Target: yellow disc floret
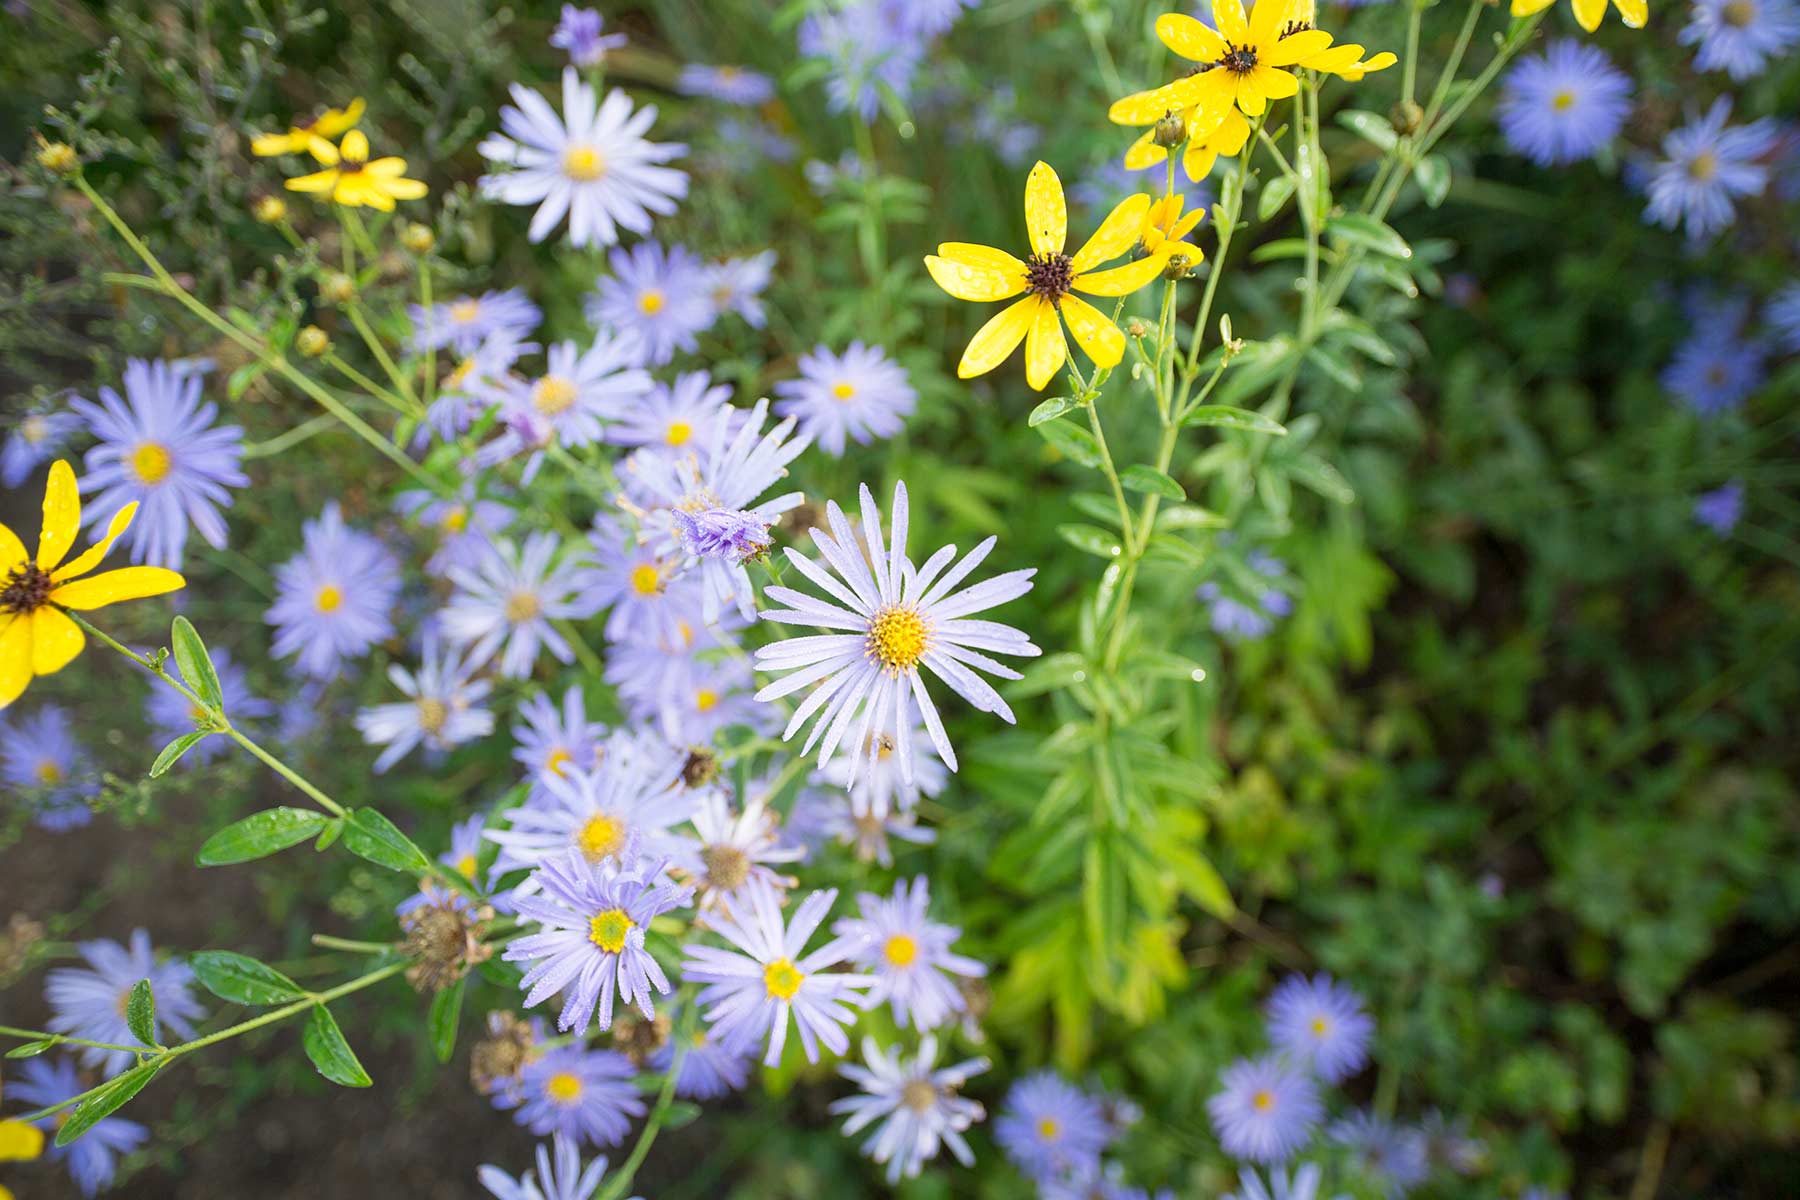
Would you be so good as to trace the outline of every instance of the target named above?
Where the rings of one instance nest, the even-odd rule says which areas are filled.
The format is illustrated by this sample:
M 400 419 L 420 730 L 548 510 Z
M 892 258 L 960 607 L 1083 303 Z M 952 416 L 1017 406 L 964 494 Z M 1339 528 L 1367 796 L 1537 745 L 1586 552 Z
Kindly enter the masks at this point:
M 636 924 L 622 909 L 608 909 L 591 917 L 589 939 L 592 944 L 609 953 L 617 953 L 622 950 L 629 934 Z
M 172 468 L 172 457 L 167 447 L 155 442 L 145 442 L 138 445 L 130 454 L 131 470 L 141 484 L 148 486 L 159 484 L 169 475 Z
M 911 965 L 917 957 L 918 947 L 916 940 L 907 934 L 901 933 L 890 936 L 886 941 L 883 948 L 883 955 L 887 963 L 896 967 L 905 967 Z
M 788 958 L 782 958 L 773 961 L 766 965 L 764 975 L 766 989 L 769 996 L 783 1000 L 791 1000 L 798 991 L 805 977 Z
M 616 855 L 625 843 L 625 827 L 621 821 L 603 814 L 597 814 L 588 819 L 577 834 L 576 841 L 579 848 L 590 861 L 597 862 L 609 856 Z
M 880 610 L 869 622 L 867 652 L 891 672 L 898 672 L 912 668 L 926 651 L 929 630 L 924 620 L 916 610 L 898 605 Z

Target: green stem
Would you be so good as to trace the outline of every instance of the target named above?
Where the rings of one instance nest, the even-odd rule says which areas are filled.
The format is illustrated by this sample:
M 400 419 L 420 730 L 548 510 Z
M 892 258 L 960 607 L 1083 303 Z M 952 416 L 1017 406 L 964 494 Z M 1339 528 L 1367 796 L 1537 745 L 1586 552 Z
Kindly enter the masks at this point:
M 423 409 L 420 405 L 410 383 L 399 369 L 368 322 L 360 304 L 353 298 L 345 303 L 343 307 L 365 344 L 376 359 L 395 388 L 405 399 L 413 416 L 423 415 Z
M 241 457 L 252 459 L 275 456 L 337 425 L 336 418 L 327 412 L 314 417 L 273 438 L 246 446 Z
M 32 1030 L 0 1025 L 0 1036 L 13 1037 L 27 1042 L 48 1041 L 55 1045 L 73 1045 L 110 1051 L 125 1051 L 135 1054 L 151 1053 L 153 1048 L 144 1045 L 130 1046 L 89 1040 L 52 1032 Z
M 404 416 L 417 416 L 417 412 L 388 389 L 378 384 L 333 352 L 329 352 L 322 357 L 322 361 L 334 368 L 352 382 L 372 396 L 379 399 Z
M 673 1104 L 675 1088 L 687 1050 L 686 1039 L 682 1038 L 672 1059 L 656 1103 L 631 1154 L 604 1188 L 598 1193 L 597 1200 L 619 1200 L 629 1191 L 637 1170 L 641 1168 Z
M 314 933 L 311 938 L 312 944 L 321 948 L 342 950 L 350 952 L 372 954 L 392 952 L 395 948 L 393 943 L 361 941 Z
M 1101 454 L 1103 470 L 1108 480 L 1118 509 L 1121 522 L 1121 537 L 1125 543 L 1125 550 L 1129 553 L 1132 534 L 1131 515 L 1114 461 L 1111 454 L 1098 411 L 1097 403 L 1091 401 L 1086 404 L 1090 425 Z

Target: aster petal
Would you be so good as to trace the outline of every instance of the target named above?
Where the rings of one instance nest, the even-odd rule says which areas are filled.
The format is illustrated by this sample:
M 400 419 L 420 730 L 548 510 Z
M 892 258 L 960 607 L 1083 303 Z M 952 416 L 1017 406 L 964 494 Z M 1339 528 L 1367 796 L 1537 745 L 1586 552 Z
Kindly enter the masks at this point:
M 46 607 L 31 615 L 32 669 L 35 676 L 48 675 L 60 670 L 76 657 L 85 646 L 85 637 L 81 629 L 64 613 L 54 608 Z
M 1147 194 L 1140 193 L 1126 198 L 1116 205 L 1097 230 L 1071 259 L 1071 269 L 1078 274 L 1122 255 L 1136 243 L 1151 200 Z
M 967 379 L 987 373 L 1006 360 L 1031 328 L 1037 309 L 1045 303 L 1040 296 L 1032 295 L 1016 301 L 988 320 L 971 339 L 958 366 L 958 378 Z
M 74 474 L 67 461 L 57 460 L 50 469 L 42 506 L 42 522 L 36 564 L 42 570 L 51 570 L 59 564 L 75 540 L 80 525 L 81 507 L 79 493 Z
M 1070 286 L 1089 295 L 1112 296 L 1125 296 L 1137 291 L 1159 275 L 1166 264 L 1161 257 L 1151 256 L 1122 266 L 1099 272 L 1077 275 Z
M 1025 214 L 1030 244 L 1035 255 L 1061 254 L 1066 243 L 1067 231 L 1067 212 L 1065 196 L 1058 174 L 1046 162 L 1038 161 L 1028 177 L 1025 194 Z
M 1026 344 L 1026 370 L 1028 383 L 1034 390 L 1042 390 L 1066 361 L 1067 348 L 1056 306 L 1045 301 L 1038 306 Z
M 139 506 L 138 501 L 129 501 L 110 520 L 106 534 L 75 559 L 62 565 L 52 573 L 52 580 L 59 583 L 86 574 L 99 564 L 113 543 L 124 533 L 131 523 Z M 5 561 L 4 545 L 0 545 L 0 561 Z
M 1122 359 L 1126 344 L 1124 335 L 1107 316 L 1075 295 L 1071 294 L 1063 297 L 1060 305 L 1061 313 L 1076 341 L 1095 364 L 1102 367 L 1115 367 Z
M 8 706 L 22 694 L 32 678 L 32 636 L 33 614 L 10 616 L 4 628 L 0 628 L 0 709 Z
M 60 585 L 50 592 L 49 599 L 62 607 L 77 610 L 90 610 L 121 601 L 144 598 L 172 592 L 185 586 L 185 578 L 177 572 L 160 567 L 134 566 L 110 571 L 100 575 Z
M 1169 13 L 1157 18 L 1155 32 L 1164 45 L 1176 54 L 1195 62 L 1215 62 L 1227 52 L 1226 43 L 1219 33 L 1194 17 L 1179 13 Z

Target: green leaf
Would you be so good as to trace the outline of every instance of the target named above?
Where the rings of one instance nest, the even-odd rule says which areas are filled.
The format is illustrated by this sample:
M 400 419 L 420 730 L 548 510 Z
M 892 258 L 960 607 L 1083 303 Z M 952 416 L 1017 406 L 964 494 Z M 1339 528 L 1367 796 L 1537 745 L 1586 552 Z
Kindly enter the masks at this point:
M 1147 465 L 1136 464 L 1126 468 L 1121 475 L 1121 482 L 1124 488 L 1141 493 L 1154 494 L 1178 501 L 1186 499 L 1186 493 L 1179 483 L 1167 474 Z
M 1390 120 L 1374 112 L 1357 109 L 1345 109 L 1335 114 L 1338 123 L 1355 134 L 1385 151 L 1393 149 L 1397 142 L 1397 135 Z
M 1206 857 L 1185 845 L 1165 844 L 1157 846 L 1157 860 L 1173 873 L 1179 886 L 1196 902 L 1214 915 L 1222 918 L 1229 917 L 1236 909 L 1221 874 Z
M 23 1044 L 8 1051 L 4 1057 L 8 1059 L 23 1059 L 37 1056 L 51 1049 L 58 1044 L 57 1039 L 44 1039 Z
M 1282 259 L 1303 257 L 1306 253 L 1308 244 L 1304 238 L 1285 238 L 1272 240 L 1258 245 L 1251 250 L 1250 257 L 1253 262 L 1260 263 Z
M 1346 390 L 1356 392 L 1362 389 L 1362 378 L 1354 365 L 1344 356 L 1335 350 L 1322 344 L 1316 344 L 1307 351 L 1307 360 Z
M 325 1078 L 346 1087 L 369 1087 L 373 1082 L 356 1057 L 335 1020 L 323 1004 L 311 1008 L 302 1036 L 303 1047 L 309 1059 Z
M 147 1046 L 155 1046 L 155 998 L 148 979 L 142 979 L 135 984 L 128 995 L 125 1014 L 128 1028 L 134 1037 Z
M 231 951 L 207 950 L 190 955 L 189 964 L 200 983 L 215 996 L 231 1002 L 252 1005 L 280 1004 L 302 998 L 305 994 L 294 981 L 272 968 L 252 958 Z
M 421 873 L 431 869 L 430 861 L 420 849 L 384 816 L 375 810 L 364 808 L 350 812 L 344 834 L 345 846 L 354 854 L 394 870 Z
M 123 1106 L 147 1085 L 157 1069 L 154 1065 L 142 1064 L 117 1076 L 96 1090 L 84 1101 L 78 1105 L 56 1134 L 54 1144 L 63 1147 L 80 1137 L 100 1121 Z
M 173 651 L 181 676 L 206 704 L 215 709 L 222 709 L 223 701 L 221 688 L 217 673 L 204 644 L 192 624 L 184 616 L 177 616 L 172 623 L 171 638 Z
M 700 1116 L 702 1111 L 699 1105 L 689 1101 L 675 1101 L 669 1108 L 663 1122 L 663 1129 L 673 1131 L 690 1124 Z
M 1165 509 L 1157 516 L 1156 529 L 1163 530 L 1202 528 L 1226 528 L 1231 522 L 1221 514 L 1195 505 L 1180 505 Z
M 330 819 L 314 846 L 316 852 L 321 852 L 327 849 L 337 841 L 342 834 L 346 825 L 346 821 L 342 817 Z
M 1292 461 L 1288 466 L 1288 473 L 1294 480 L 1323 498 L 1341 504 L 1352 504 L 1356 498 L 1355 490 L 1335 467 L 1318 456 L 1308 453 Z
M 1329 219 L 1326 223 L 1326 234 L 1342 243 L 1394 258 L 1406 259 L 1412 256 L 1411 248 L 1392 228 L 1368 215 L 1356 213 L 1346 213 Z
M 1037 405 L 1028 417 L 1028 426 L 1035 427 L 1063 416 L 1072 409 L 1078 407 L 1074 401 L 1066 397 L 1057 396 L 1047 399 Z
M 1195 408 L 1187 414 L 1183 421 L 1183 425 L 1204 425 L 1221 426 L 1242 431 L 1278 435 L 1285 435 L 1288 431 L 1281 424 L 1255 411 L 1224 405 L 1203 405 Z
M 1065 541 L 1079 549 L 1102 558 L 1112 559 L 1117 557 L 1123 552 L 1118 537 L 1109 531 L 1092 526 L 1077 524 L 1066 524 L 1058 526 L 1057 532 Z
M 149 778 L 158 778 L 168 771 L 190 748 L 211 734 L 203 730 L 182 735 L 166 745 L 158 755 L 149 772 Z
M 1447 196 L 1451 185 L 1452 173 L 1449 161 L 1441 155 L 1428 155 L 1415 166 L 1415 177 L 1421 192 L 1429 206 L 1435 208 L 1441 205 Z
M 201 847 L 197 855 L 197 863 L 202 866 L 230 865 L 259 859 L 294 845 L 324 831 L 331 821 L 326 815 L 313 811 L 287 807 L 278 807 L 253 814 L 213 834 Z
M 1273 177 L 1263 185 L 1257 204 L 1257 215 L 1259 220 L 1267 221 L 1277 214 L 1293 194 L 1295 187 L 1293 177 L 1284 174 Z
M 262 363 L 253 361 L 242 365 L 233 371 L 229 377 L 227 385 L 229 398 L 235 401 L 239 399 L 253 382 L 263 374 L 265 369 Z
M 440 1063 L 448 1063 L 454 1050 L 464 995 L 466 979 L 459 979 L 455 984 L 436 993 L 432 1000 L 429 1013 L 428 1026 L 434 1054 Z
M 1101 468 L 1103 460 L 1097 443 L 1091 434 L 1075 425 L 1060 422 L 1038 425 L 1038 432 L 1066 457 L 1080 465 L 1093 469 Z

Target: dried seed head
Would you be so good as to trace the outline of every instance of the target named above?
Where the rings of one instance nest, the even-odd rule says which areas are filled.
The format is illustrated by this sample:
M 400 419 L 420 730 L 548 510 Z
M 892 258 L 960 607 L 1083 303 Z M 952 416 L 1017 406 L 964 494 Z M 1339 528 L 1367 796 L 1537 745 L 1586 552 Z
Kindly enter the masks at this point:
M 636 1015 L 619 1015 L 611 1030 L 614 1047 L 625 1055 L 637 1066 L 642 1068 L 653 1053 L 667 1043 L 672 1029 L 671 1018 L 665 1013 L 659 1013 L 652 1019 L 646 1020 Z
M 478 1092 L 487 1095 L 509 1091 L 518 1084 L 524 1066 L 539 1055 L 530 1024 L 506 1010 L 494 1010 L 487 1015 L 487 1036 L 476 1042 L 471 1050 L 470 1071 L 471 1082 Z
M 417 991 L 440 991 L 464 977 L 470 969 L 491 956 L 493 947 L 482 944 L 487 922 L 495 915 L 491 907 L 474 908 L 466 898 L 428 882 L 421 888 L 426 901 L 405 913 L 400 922 L 406 935 L 401 945 L 402 952 L 414 961 L 405 975 Z
M 711 783 L 719 776 L 720 766 L 717 755 L 708 748 L 699 746 L 689 747 L 688 755 L 682 770 L 682 778 L 685 786 L 689 788 L 698 788 Z
M 1180 112 L 1171 112 L 1156 123 L 1153 133 L 1153 140 L 1157 146 L 1169 149 L 1179 146 L 1187 140 L 1187 129 L 1184 117 Z

